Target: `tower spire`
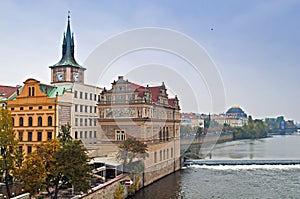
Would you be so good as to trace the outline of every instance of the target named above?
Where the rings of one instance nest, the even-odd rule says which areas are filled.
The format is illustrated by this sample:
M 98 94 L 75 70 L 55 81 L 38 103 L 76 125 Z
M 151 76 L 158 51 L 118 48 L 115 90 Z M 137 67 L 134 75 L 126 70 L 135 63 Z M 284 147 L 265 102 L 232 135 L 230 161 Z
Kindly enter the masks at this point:
M 62 52 L 62 57 L 60 61 L 51 67 L 61 66 L 65 66 L 78 67 L 84 69 L 85 69 L 76 62 L 74 54 L 74 37 L 72 32 L 71 34 L 70 19 L 70 11 L 68 11 L 67 22 L 67 27 L 66 32 L 65 32 L 63 37 Z

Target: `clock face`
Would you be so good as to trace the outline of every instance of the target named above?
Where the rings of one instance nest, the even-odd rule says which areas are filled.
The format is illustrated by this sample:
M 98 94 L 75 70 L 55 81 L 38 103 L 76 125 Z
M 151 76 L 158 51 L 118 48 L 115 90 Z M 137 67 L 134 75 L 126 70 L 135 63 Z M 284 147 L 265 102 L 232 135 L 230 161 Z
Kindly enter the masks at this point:
M 74 73 L 73 75 L 73 79 L 76 83 L 77 82 L 79 78 L 79 74 L 78 73 Z
M 58 72 L 57 75 L 57 81 L 63 81 L 64 77 L 63 79 L 63 72 Z

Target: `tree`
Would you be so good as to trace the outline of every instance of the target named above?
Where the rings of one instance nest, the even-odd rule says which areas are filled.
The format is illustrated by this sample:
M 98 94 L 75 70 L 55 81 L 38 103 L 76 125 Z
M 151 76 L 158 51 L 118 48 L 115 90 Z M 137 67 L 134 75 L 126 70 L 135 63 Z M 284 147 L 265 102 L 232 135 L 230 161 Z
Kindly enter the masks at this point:
M 87 192 L 90 187 L 92 167 L 88 163 L 90 159 L 87 154 L 87 151 L 80 140 L 73 140 L 65 143 L 61 150 L 56 154 L 57 162 L 57 170 L 59 170 L 61 179 L 60 180 L 66 184 L 72 184 L 75 190 L 79 192 Z
M 119 146 L 119 150 L 117 154 L 117 160 L 119 160 L 123 161 L 123 165 L 126 165 L 127 163 L 131 163 L 133 159 L 137 158 L 140 159 L 145 159 L 148 155 L 147 151 L 148 149 L 147 144 L 135 139 L 130 138 L 126 140 Z
M 59 190 L 63 187 L 74 185 L 72 186 L 79 192 L 87 192 L 90 187 L 91 175 L 92 168 L 88 165 L 89 159 L 87 152 L 80 140 L 73 140 L 69 139 L 61 140 L 54 139 L 41 143 L 25 162 L 20 171 L 20 178 L 24 184 L 24 188 L 32 194 L 35 194 L 37 189 L 43 187 L 46 189 L 51 199 L 57 199 Z
M 0 147 L 1 155 L 0 164 L 0 168 L 2 176 L 4 176 L 4 180 L 7 192 L 8 198 L 11 198 L 10 184 L 14 183 L 13 182 L 13 179 L 12 174 L 14 173 L 15 169 L 15 165 L 21 152 L 18 148 L 18 142 L 15 138 L 15 135 L 13 129 L 13 125 L 11 116 L 9 111 L 5 109 L 1 109 L 0 112 Z
M 70 127 L 69 123 L 66 125 L 62 125 L 61 128 L 61 132 L 59 132 L 58 137 L 61 143 L 63 143 L 68 142 L 72 140 L 72 138 L 70 134 L 70 130 L 71 126 Z

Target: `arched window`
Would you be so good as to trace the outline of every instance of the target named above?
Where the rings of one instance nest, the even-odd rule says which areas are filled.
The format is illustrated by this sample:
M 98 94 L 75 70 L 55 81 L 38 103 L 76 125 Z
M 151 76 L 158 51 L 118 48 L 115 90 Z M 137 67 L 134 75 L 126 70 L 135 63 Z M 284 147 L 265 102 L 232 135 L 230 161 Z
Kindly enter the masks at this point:
M 78 139 L 78 133 L 79 132 L 75 131 L 75 139 Z
M 48 126 L 52 126 L 52 117 L 50 115 L 48 118 Z
M 28 95 L 31 96 L 31 87 L 29 87 L 28 90 Z
M 35 89 L 36 88 L 32 87 L 32 95 L 30 96 L 35 96 Z
M 30 118 L 29 116 L 28 121 L 28 126 L 32 126 L 33 122 L 31 121 L 33 121 L 31 116 Z
M 23 122 L 23 117 L 20 117 L 19 120 L 19 126 L 23 126 L 24 125 Z
M 42 117 L 38 117 L 38 126 L 42 126 Z

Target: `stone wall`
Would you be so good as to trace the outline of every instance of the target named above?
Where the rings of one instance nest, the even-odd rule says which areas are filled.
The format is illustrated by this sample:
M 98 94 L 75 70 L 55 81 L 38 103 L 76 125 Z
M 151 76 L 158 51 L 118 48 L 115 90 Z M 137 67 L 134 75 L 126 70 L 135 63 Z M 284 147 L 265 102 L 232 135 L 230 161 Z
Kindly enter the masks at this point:
M 82 196 L 76 196 L 71 199 L 77 199 L 81 198 L 88 199 L 114 199 L 114 194 L 117 188 L 121 182 L 131 178 L 127 175 L 123 174 L 123 175 L 118 176 L 115 178 L 96 187 L 92 188 L 92 192 Z M 128 195 L 127 185 L 126 187 L 123 182 L 122 184 L 123 190 L 124 190 L 122 199 L 125 199 Z

